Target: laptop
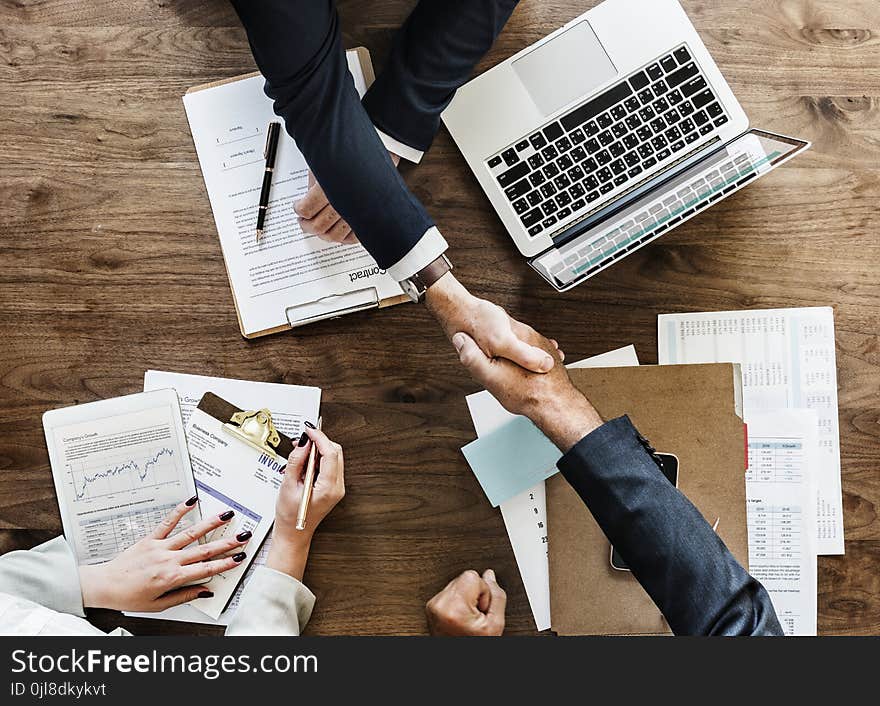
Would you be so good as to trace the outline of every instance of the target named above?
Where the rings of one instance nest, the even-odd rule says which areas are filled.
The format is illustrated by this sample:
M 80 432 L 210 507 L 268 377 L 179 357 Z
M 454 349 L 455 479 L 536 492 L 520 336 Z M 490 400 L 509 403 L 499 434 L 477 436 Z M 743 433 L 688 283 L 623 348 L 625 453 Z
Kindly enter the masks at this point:
M 546 281 L 560 292 L 572 288 L 810 147 L 807 141 L 750 128 L 747 117 L 677 0 L 607 0 L 461 87 L 441 117 L 520 252 Z

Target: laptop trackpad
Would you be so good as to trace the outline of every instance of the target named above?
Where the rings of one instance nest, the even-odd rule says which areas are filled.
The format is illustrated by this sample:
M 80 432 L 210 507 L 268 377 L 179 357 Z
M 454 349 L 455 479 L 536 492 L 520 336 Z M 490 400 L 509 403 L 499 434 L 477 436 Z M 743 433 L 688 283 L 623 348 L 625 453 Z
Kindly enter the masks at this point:
M 618 73 L 588 21 L 583 21 L 512 63 L 513 69 L 535 103 L 544 115 L 551 114 L 563 106 L 587 95 L 597 87 L 615 77 Z

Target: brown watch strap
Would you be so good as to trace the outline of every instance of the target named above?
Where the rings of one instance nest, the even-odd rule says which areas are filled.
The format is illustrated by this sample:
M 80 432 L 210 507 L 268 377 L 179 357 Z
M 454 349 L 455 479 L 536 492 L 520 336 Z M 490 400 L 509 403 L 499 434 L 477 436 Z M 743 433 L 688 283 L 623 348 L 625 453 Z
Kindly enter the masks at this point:
M 412 279 L 417 280 L 418 284 L 426 290 L 430 287 L 445 274 L 453 269 L 451 264 L 445 256 L 441 255 L 414 275 Z

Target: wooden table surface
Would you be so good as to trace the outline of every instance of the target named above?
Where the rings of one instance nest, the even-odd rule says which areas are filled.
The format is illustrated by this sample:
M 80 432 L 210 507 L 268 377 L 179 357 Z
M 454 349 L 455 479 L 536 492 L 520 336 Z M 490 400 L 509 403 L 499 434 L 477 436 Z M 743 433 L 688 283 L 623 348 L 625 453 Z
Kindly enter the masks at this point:
M 494 567 L 509 594 L 508 633 L 534 633 L 534 626 L 500 514 L 489 506 L 458 449 L 475 436 L 463 396 L 477 389 L 424 309 L 409 304 L 249 342 L 240 337 L 215 228 L 180 97 L 188 87 L 255 69 L 243 30 L 223 0 L 20 0 L 0 3 L 0 502 L 0 550 L 27 546 L 60 532 L 60 522 L 41 424 L 44 410 L 140 391 L 147 368 L 323 387 L 325 429 L 346 447 L 348 494 L 317 534 L 305 580 L 319 597 L 309 634 L 423 634 L 423 602 L 464 568 Z M 810 139 L 812 150 L 569 293 L 557 295 L 532 272 L 513 247 L 449 136 L 442 130 L 420 166 L 405 169 L 407 181 L 447 235 L 459 277 L 467 286 L 560 341 L 572 361 L 634 342 L 642 363 L 656 363 L 656 316 L 668 312 L 832 305 L 835 309 L 846 544 L 846 556 L 819 559 L 819 627 L 822 634 L 880 633 L 880 410 L 880 220 L 877 213 L 880 190 L 880 9 L 875 0 L 685 0 L 684 6 L 755 126 Z M 570 0 L 523 0 L 480 70 L 490 67 L 596 3 Z M 380 67 L 392 36 L 414 1 L 339 2 L 345 46 L 367 45 Z M 208 630 L 99 612 L 92 619 L 104 628 L 121 623 L 137 634 Z

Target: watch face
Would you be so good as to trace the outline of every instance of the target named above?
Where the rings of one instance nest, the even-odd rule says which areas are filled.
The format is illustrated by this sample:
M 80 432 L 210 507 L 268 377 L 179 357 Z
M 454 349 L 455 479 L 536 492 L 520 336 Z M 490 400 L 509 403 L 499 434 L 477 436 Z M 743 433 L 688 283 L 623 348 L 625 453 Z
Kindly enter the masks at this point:
M 418 303 L 420 300 L 420 294 L 415 284 L 410 279 L 405 279 L 400 282 L 400 285 L 404 292 L 413 302 Z

